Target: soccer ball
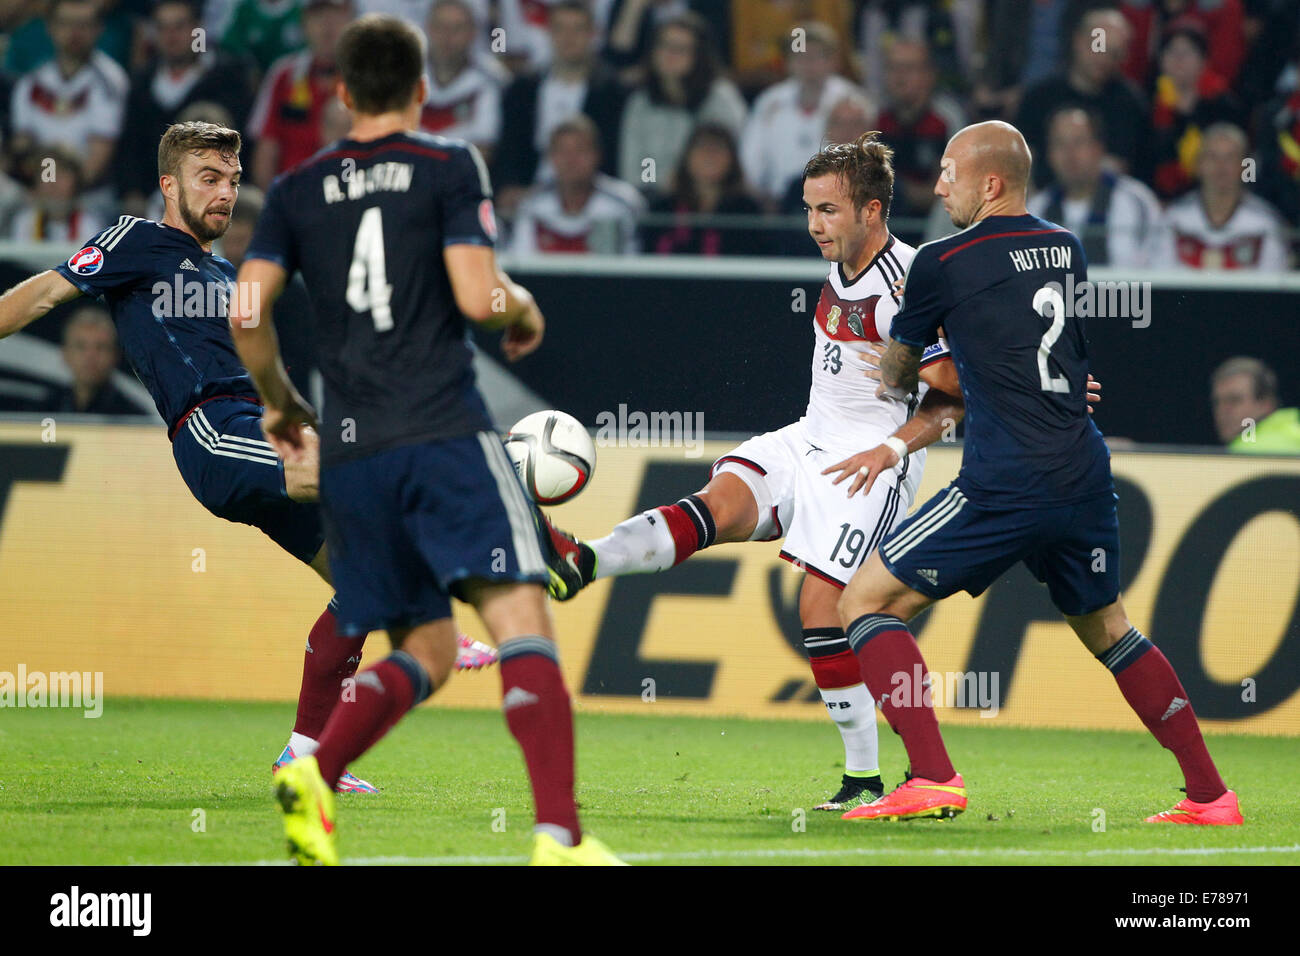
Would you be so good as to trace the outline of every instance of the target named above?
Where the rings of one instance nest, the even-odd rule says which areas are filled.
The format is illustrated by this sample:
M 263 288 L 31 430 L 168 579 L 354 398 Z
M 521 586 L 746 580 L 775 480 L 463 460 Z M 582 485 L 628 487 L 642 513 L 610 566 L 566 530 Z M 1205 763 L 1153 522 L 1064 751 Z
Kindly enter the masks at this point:
M 574 497 L 586 487 L 593 473 L 596 460 L 595 447 L 585 428 L 573 417 L 561 411 L 547 410 L 528 415 L 514 425 L 505 438 L 506 448 L 523 485 L 537 503 L 547 505 L 559 504 Z

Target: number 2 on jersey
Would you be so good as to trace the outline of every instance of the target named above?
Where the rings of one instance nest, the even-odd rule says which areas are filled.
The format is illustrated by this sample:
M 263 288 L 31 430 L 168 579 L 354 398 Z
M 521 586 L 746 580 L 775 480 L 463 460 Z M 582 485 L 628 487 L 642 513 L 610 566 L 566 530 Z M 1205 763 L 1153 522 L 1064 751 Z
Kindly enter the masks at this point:
M 1044 318 L 1048 317 L 1045 307 L 1050 305 L 1052 312 L 1052 323 L 1042 338 L 1037 353 L 1037 363 L 1040 376 L 1041 389 L 1045 391 L 1064 393 L 1069 393 L 1069 382 L 1064 374 L 1052 377 L 1048 367 L 1048 360 L 1051 349 L 1059 337 L 1063 329 L 1065 317 L 1065 304 L 1060 291 L 1049 286 L 1044 286 L 1036 292 L 1032 305 L 1034 311 Z
M 349 306 L 358 313 L 370 312 L 377 332 L 392 330 L 393 324 L 390 303 L 392 287 L 387 283 L 381 209 L 373 206 L 363 213 L 355 238 L 352 261 L 349 267 L 346 300 Z

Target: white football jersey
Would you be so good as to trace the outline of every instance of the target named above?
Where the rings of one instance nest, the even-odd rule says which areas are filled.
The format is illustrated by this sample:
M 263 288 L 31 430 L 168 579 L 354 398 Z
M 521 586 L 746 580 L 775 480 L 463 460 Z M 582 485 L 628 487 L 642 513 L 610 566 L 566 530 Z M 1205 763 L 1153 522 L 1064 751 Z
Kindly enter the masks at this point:
M 927 389 L 925 383 L 910 403 L 876 397 L 877 381 L 866 376 L 867 363 L 858 355 L 874 342 L 890 342 L 890 327 L 898 308 L 896 283 L 904 274 L 917 250 L 892 236 L 857 279 L 849 281 L 840 263 L 833 264 L 817 304 L 813 324 L 815 338 L 810 396 L 803 423 L 811 441 L 852 453 L 875 447 L 907 421 Z M 922 367 L 948 357 L 947 343 L 942 340 L 925 350 Z M 909 455 L 917 472 L 923 467 L 925 450 Z
M 1171 204 L 1166 211 L 1167 228 L 1160 263 L 1167 267 L 1210 269 L 1258 269 L 1262 271 L 1284 271 L 1287 267 L 1287 250 L 1283 225 L 1276 211 L 1265 201 L 1249 193 L 1243 194 L 1240 203 L 1226 222 L 1217 227 L 1209 221 L 1198 192 L 1192 192 Z

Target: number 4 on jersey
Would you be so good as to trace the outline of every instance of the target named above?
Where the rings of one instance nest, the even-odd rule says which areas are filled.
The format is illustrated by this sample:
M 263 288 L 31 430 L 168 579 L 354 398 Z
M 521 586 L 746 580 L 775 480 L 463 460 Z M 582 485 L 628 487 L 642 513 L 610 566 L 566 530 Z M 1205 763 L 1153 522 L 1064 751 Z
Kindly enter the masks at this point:
M 351 308 L 359 313 L 370 312 L 377 332 L 392 330 L 393 324 L 390 303 L 392 288 L 387 282 L 381 211 L 380 207 L 371 207 L 363 213 L 355 238 L 352 261 L 349 268 L 346 300 Z

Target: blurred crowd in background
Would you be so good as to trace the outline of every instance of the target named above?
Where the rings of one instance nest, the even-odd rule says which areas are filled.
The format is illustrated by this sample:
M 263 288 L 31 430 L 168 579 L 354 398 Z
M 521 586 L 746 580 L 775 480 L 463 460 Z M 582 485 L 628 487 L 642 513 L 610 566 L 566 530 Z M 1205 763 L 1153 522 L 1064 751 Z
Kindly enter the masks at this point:
M 1300 3 L 1291 0 L 618 0 L 5 0 L 0 5 L 4 169 L 0 181 L 0 234 L 18 240 L 82 241 L 123 213 L 158 217 L 156 146 L 163 128 L 180 119 L 206 119 L 242 130 L 247 186 L 265 189 L 274 176 L 347 132 L 347 114 L 335 96 L 334 44 L 349 20 L 369 12 L 397 13 L 423 28 L 428 40 L 430 94 L 421 119 L 425 130 L 474 141 L 490 162 L 508 250 L 807 255 L 799 173 L 819 146 L 878 128 L 895 151 L 894 230 L 913 243 L 952 231 L 930 192 L 946 140 L 966 122 L 1002 117 L 1022 128 L 1035 155 L 1034 211 L 1081 234 L 1093 264 L 1283 270 L 1294 260 L 1300 215 Z
M 83 243 L 125 213 L 161 219 L 156 159 L 159 136 L 171 122 L 200 119 L 236 127 L 244 136 L 244 183 L 231 227 L 218 250 L 238 266 L 272 179 L 348 131 L 348 116 L 336 96 L 335 43 L 350 20 L 373 11 L 400 15 L 427 35 L 429 95 L 421 116 L 423 129 L 475 143 L 490 164 L 506 251 L 809 256 L 800 181 L 804 163 L 822 146 L 878 129 L 894 151 L 893 232 L 913 244 L 954 231 L 932 191 L 945 143 L 963 124 L 1002 118 L 1021 128 L 1035 156 L 1031 212 L 1065 225 L 1083 237 L 1090 264 L 1183 269 L 1288 270 L 1300 251 L 1300 0 L 417 0 L 0 0 L 0 239 Z M 89 304 L 65 320 L 61 358 L 72 384 L 55 395 L 0 395 L 0 406 L 114 414 L 142 401 L 120 393 L 110 380 L 120 361 L 112 322 Z M 1228 418 L 1277 403 L 1276 375 L 1243 359 L 1212 382 L 1212 404 Z

